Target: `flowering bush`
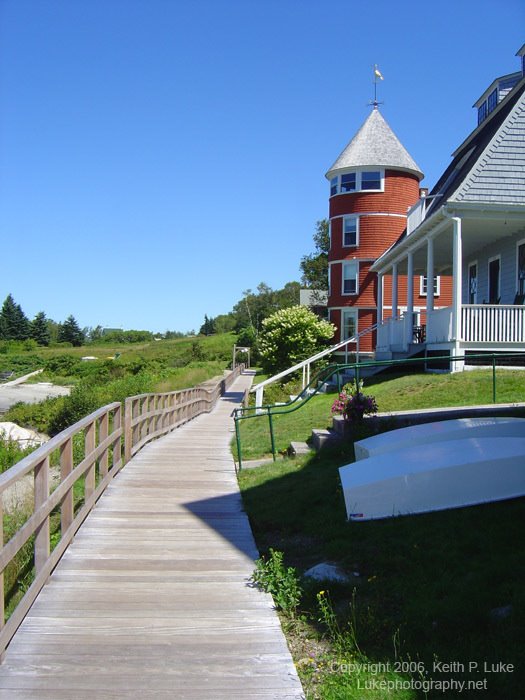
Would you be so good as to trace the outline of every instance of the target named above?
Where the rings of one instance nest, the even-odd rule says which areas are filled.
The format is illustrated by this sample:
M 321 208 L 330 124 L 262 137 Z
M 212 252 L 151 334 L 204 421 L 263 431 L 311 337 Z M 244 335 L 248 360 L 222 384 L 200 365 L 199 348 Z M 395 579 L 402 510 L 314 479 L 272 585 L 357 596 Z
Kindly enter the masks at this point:
M 365 415 L 371 415 L 377 413 L 378 407 L 374 397 L 362 394 L 363 383 L 359 382 L 356 386 L 345 385 L 334 402 L 331 409 L 332 414 L 342 415 L 347 422 L 354 423 L 361 423 Z
M 314 313 L 304 306 L 293 306 L 277 311 L 262 322 L 262 329 L 259 336 L 259 347 L 263 369 L 267 374 L 279 372 L 311 356 L 321 349 L 334 335 L 335 327 L 327 321 L 318 318 Z

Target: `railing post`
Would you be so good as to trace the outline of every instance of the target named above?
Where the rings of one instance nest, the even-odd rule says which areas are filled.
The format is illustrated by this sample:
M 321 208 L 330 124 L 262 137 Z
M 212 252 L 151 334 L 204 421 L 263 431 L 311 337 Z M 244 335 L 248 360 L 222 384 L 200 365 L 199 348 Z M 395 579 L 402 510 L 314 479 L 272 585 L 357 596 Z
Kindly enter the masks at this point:
M 85 501 L 94 494 L 95 486 L 95 460 L 91 458 L 91 456 L 95 449 L 95 420 L 88 425 L 85 431 L 85 458 L 90 460 L 90 465 L 85 474 L 85 490 L 84 495 Z
M 237 414 L 237 409 L 235 409 L 234 414 L 234 423 L 235 427 L 236 439 L 238 458 L 238 468 L 240 472 L 242 468 L 241 438 L 240 431 L 239 420 Z
M 50 551 L 50 533 L 49 516 L 47 516 L 39 526 L 35 529 L 34 558 L 35 570 L 37 575 L 41 571 L 49 557 Z M 49 496 L 49 456 L 46 456 L 43 460 L 36 465 L 34 471 L 34 511 L 36 512 L 40 506 L 44 504 Z
M 73 438 L 71 437 L 60 447 L 60 461 L 61 483 L 65 480 L 71 472 L 73 468 Z M 63 500 L 61 506 L 61 531 L 63 535 L 72 523 L 74 515 L 74 501 L 73 486 L 68 491 Z
M 492 382 L 493 386 L 492 388 L 493 402 L 495 405 L 496 401 L 496 357 L 497 356 L 493 355 L 492 360 L 492 377 L 493 381 Z
M 107 411 L 101 418 L 99 422 L 99 444 L 103 442 L 107 439 L 109 432 L 109 414 Z M 105 477 L 108 471 L 108 448 L 106 448 L 101 456 L 99 460 L 99 472 L 101 477 Z
M 130 397 L 125 399 L 124 422 L 124 458 L 126 463 L 131 459 L 132 441 L 132 429 L 131 425 L 132 421 L 132 405 L 133 401 Z
M 114 468 L 122 458 L 122 443 L 120 435 L 114 440 L 112 447 L 113 447 L 112 454 L 112 468 Z M 121 428 L 122 422 L 122 406 L 120 403 L 115 409 L 113 415 L 113 433 L 117 432 Z M 124 434 L 124 442 L 126 441 L 126 437 Z
M 271 447 L 272 451 L 273 461 L 276 461 L 276 454 L 275 443 L 273 427 L 272 415 L 271 412 L 270 407 L 268 407 L 268 415 L 270 431 L 271 443 Z

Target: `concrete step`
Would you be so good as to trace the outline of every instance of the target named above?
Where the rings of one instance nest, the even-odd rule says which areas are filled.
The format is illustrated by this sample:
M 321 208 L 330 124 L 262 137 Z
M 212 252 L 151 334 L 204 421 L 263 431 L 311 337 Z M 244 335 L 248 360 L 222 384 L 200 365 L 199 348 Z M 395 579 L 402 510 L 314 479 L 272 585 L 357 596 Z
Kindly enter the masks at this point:
M 294 441 L 290 443 L 288 450 L 289 456 L 294 457 L 300 455 L 308 454 L 313 450 L 306 442 Z
M 312 429 L 311 443 L 316 451 L 320 450 L 324 447 L 333 444 L 341 440 L 341 436 L 333 430 L 329 429 Z

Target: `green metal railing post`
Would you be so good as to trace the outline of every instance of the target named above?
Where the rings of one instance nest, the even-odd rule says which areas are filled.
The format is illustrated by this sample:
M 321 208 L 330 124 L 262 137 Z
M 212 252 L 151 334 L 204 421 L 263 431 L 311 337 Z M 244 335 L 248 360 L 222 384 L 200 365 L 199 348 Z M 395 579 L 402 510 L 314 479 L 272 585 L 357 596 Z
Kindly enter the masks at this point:
M 271 446 L 273 458 L 273 461 L 276 461 L 276 456 L 275 441 L 273 427 L 272 415 L 270 409 L 270 407 L 268 407 L 268 415 L 270 431 L 271 442 Z
M 494 354 L 492 359 L 493 379 L 493 403 L 496 403 L 496 358 Z
M 238 459 L 239 471 L 241 471 L 242 467 L 241 441 L 240 433 L 239 420 L 237 414 L 237 409 L 235 409 L 234 421 L 235 425 L 236 441 L 237 447 Z

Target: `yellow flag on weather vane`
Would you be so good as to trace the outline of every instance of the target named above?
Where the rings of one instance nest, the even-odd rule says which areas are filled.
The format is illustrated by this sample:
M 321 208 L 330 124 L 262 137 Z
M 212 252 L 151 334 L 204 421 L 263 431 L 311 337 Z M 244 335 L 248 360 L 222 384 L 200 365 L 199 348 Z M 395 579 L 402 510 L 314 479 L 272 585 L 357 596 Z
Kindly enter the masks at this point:
M 384 78 L 377 66 L 377 64 L 375 64 L 374 69 L 374 74 L 375 78 L 379 78 L 380 80 L 384 80 Z

